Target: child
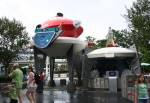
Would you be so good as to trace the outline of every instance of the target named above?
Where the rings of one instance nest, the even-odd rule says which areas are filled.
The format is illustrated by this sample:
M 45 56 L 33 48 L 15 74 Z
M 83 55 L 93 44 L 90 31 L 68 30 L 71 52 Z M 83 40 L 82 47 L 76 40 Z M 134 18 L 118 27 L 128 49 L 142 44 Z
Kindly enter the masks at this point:
M 148 103 L 149 96 L 148 93 L 148 87 L 147 83 L 143 74 L 139 75 L 135 85 L 137 98 L 138 99 L 138 103 Z

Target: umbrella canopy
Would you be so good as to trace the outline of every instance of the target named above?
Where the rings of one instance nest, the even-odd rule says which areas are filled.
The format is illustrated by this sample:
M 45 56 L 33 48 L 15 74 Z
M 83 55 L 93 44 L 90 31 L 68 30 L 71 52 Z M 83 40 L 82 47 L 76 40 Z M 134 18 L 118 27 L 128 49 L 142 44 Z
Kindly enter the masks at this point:
M 91 58 L 107 58 L 122 57 L 134 57 L 136 55 L 136 51 L 131 50 L 126 48 L 118 47 L 105 47 L 107 48 L 102 48 L 94 50 L 86 55 L 88 56 L 86 57 Z
M 29 66 L 25 66 L 21 67 L 22 69 L 27 68 L 29 68 Z

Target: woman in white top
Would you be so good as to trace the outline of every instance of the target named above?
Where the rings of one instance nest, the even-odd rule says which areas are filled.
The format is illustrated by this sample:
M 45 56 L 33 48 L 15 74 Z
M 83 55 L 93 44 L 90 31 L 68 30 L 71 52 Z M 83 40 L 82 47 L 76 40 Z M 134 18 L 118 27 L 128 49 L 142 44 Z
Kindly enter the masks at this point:
M 34 75 L 33 71 L 32 66 L 29 66 L 28 80 L 27 83 L 27 90 L 26 95 L 28 98 L 30 102 L 31 103 L 36 103 L 35 92 L 36 94 L 36 84 L 34 79 Z

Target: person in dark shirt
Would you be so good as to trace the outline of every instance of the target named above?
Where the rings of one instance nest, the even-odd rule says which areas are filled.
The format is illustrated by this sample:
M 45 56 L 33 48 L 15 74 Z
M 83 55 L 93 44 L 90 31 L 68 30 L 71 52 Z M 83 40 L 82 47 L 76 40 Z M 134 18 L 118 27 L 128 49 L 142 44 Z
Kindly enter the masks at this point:
M 44 86 L 45 74 L 44 69 L 42 69 L 40 73 L 40 76 L 38 84 L 37 91 L 39 93 L 43 93 Z

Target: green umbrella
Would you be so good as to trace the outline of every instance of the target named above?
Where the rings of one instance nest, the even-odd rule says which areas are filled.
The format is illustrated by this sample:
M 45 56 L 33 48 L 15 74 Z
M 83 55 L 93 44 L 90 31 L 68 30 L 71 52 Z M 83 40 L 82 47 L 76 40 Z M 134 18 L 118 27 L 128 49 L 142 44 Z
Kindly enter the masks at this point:
M 29 66 L 25 66 L 21 67 L 22 69 L 27 68 L 29 68 Z
M 141 63 L 141 66 L 150 66 L 150 63 Z
M 150 63 L 141 63 L 141 68 L 143 72 L 150 72 Z

